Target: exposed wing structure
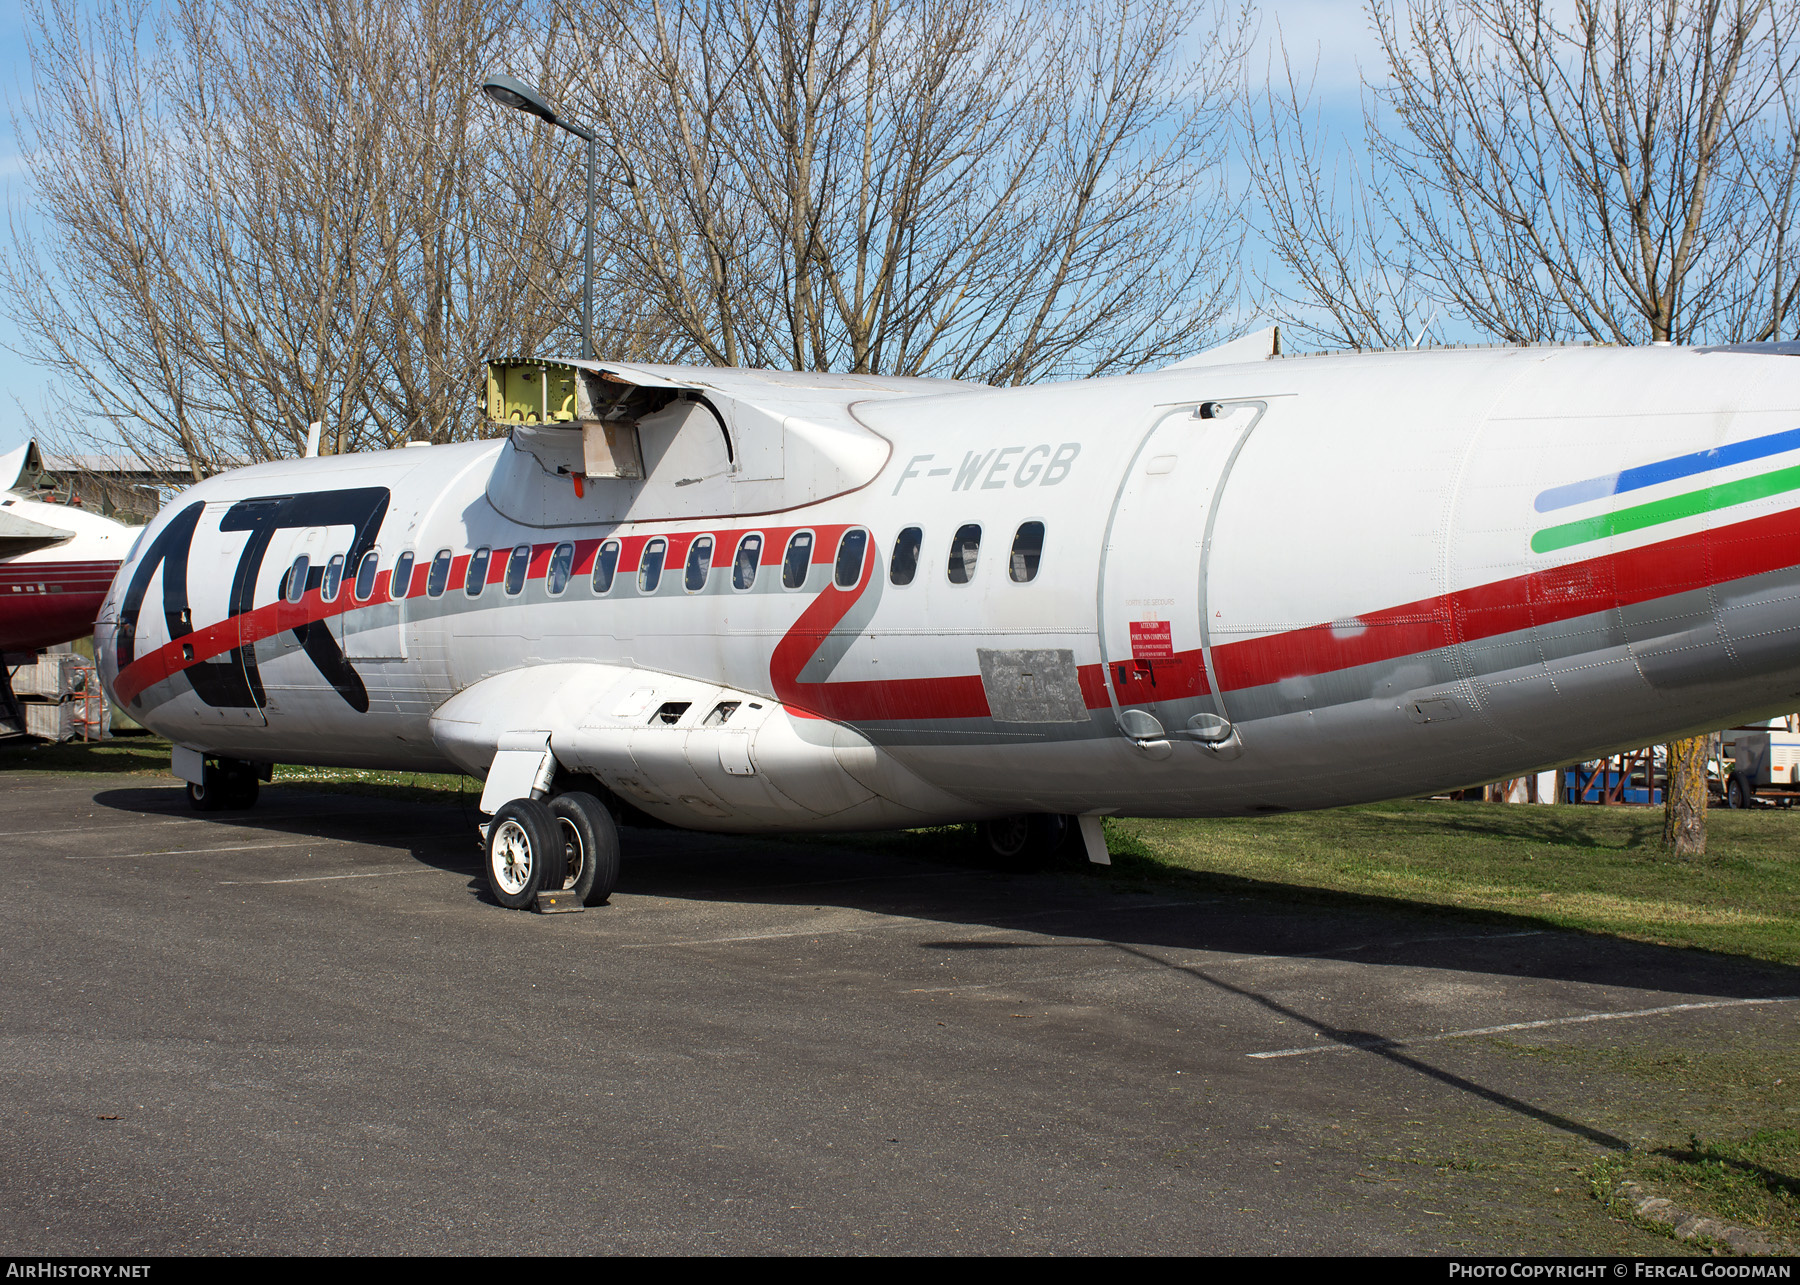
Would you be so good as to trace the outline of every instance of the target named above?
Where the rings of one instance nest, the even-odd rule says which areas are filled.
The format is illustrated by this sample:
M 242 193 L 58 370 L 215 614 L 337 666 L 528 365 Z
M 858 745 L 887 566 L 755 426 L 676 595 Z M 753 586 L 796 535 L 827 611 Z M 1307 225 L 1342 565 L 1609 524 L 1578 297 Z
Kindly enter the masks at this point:
M 511 454 L 495 472 L 488 498 L 503 514 L 538 525 L 593 518 L 592 487 L 615 519 L 775 512 L 854 491 L 874 477 L 890 457 L 890 443 L 859 420 L 855 407 L 868 402 L 962 394 L 986 387 L 959 381 L 580 361 L 510 361 L 489 364 L 486 407 L 490 420 L 511 426 Z M 584 480 L 579 492 L 570 483 L 576 476 Z

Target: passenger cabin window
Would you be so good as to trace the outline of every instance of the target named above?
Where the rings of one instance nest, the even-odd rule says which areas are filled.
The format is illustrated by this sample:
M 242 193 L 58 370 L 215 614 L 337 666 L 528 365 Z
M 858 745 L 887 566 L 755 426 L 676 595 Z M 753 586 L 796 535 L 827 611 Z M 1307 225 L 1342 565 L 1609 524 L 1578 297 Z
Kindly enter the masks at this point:
M 508 559 L 505 575 L 505 591 L 508 595 L 516 596 L 523 592 L 527 579 L 533 546 L 526 544 L 521 544 L 513 548 Z
M 379 553 L 372 550 L 363 557 L 357 571 L 353 594 L 357 600 L 366 602 L 372 596 L 379 567 Z
M 982 530 L 979 524 L 968 524 L 959 528 L 952 542 L 948 563 L 948 578 L 952 584 L 967 584 L 973 577 L 976 570 Z
M 479 596 L 485 588 L 491 556 L 491 548 L 484 546 L 477 549 L 471 554 L 467 567 L 465 585 L 467 595 L 472 598 Z
M 558 544 L 553 551 L 546 575 L 546 585 L 550 595 L 560 595 L 566 588 L 572 576 L 574 560 L 575 546 L 571 541 Z
M 712 564 L 714 541 L 711 536 L 702 536 L 695 539 L 690 546 L 685 569 L 685 587 L 688 592 L 697 592 L 704 589 Z
M 449 577 L 453 562 L 453 552 L 447 548 L 436 552 L 428 574 L 426 588 L 428 597 L 435 598 L 442 596 L 448 586 Z
M 640 558 L 638 581 L 639 593 L 654 594 L 659 586 L 667 550 L 667 541 L 659 537 L 648 542 Z
M 607 540 L 602 546 L 596 559 L 592 581 L 594 594 L 607 594 L 612 587 L 620 553 L 620 543 L 616 540 Z
M 922 529 L 916 526 L 903 529 L 896 538 L 890 562 L 890 581 L 893 585 L 902 586 L 910 584 L 916 574 L 922 542 Z
M 345 555 L 333 555 L 328 561 L 322 581 L 321 596 L 324 601 L 330 602 L 335 600 L 342 582 L 345 564 Z
M 1009 565 L 1010 579 L 1018 583 L 1028 583 L 1036 578 L 1041 558 L 1045 525 L 1037 520 L 1022 523 L 1016 533 L 1012 547 Z
M 300 555 L 295 561 L 289 571 L 285 588 L 285 598 L 291 603 L 299 603 L 304 596 L 309 569 L 309 558 L 305 555 Z
M 753 586 L 759 568 L 763 537 L 759 534 L 750 534 L 743 537 L 738 546 L 733 565 L 733 587 L 738 590 L 748 590 Z
M 394 599 L 403 599 L 409 596 L 412 582 L 412 575 L 415 558 L 410 550 L 399 554 L 391 574 L 389 595 Z
M 835 563 L 835 584 L 841 589 L 853 588 L 860 582 L 868 543 L 868 532 L 859 528 L 846 531 L 840 540 Z
M 804 585 L 810 565 L 813 539 L 811 532 L 799 532 L 790 539 L 783 562 L 783 584 L 788 589 L 798 589 Z

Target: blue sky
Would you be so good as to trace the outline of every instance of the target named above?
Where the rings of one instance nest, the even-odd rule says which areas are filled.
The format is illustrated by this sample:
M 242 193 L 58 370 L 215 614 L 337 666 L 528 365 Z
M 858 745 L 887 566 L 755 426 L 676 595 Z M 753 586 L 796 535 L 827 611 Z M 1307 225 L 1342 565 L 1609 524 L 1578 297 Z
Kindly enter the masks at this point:
M 1359 64 L 1374 64 L 1379 54 L 1368 33 L 1366 19 L 1357 0 L 1263 0 L 1261 7 L 1262 48 L 1251 58 L 1254 70 L 1260 77 L 1266 64 L 1266 52 L 1279 28 L 1298 67 L 1310 67 L 1315 56 L 1318 60 L 1317 89 L 1323 105 L 1338 119 L 1355 119 Z M 0 453 L 16 448 L 29 434 L 27 415 L 42 416 L 47 400 L 48 376 L 13 353 L 18 333 L 4 317 L 0 317 Z M 26 18 L 19 3 L 0 3 L 0 92 L 13 110 L 30 94 L 30 76 L 25 49 Z M 0 189 L 10 207 L 28 216 L 32 198 L 10 118 L 0 119 Z

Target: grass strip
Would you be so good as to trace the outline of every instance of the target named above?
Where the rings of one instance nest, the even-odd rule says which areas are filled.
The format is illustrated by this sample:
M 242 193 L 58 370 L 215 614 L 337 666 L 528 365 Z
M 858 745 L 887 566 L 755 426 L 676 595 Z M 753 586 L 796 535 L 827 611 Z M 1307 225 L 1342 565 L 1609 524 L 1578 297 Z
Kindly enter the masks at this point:
M 1604 1157 L 1587 1172 L 1593 1194 L 1636 1223 L 1629 1210 L 1618 1209 L 1620 1184 L 1631 1181 L 1687 1211 L 1756 1231 L 1775 1241 L 1800 1245 L 1800 1181 L 1791 1175 L 1800 1174 L 1800 1130 L 1774 1126 L 1727 1138 L 1705 1138 L 1691 1133 L 1679 1144 L 1634 1149 L 1627 1154 Z
M 1106 823 L 1117 864 L 1132 873 L 1158 878 L 1181 873 L 1256 885 L 1387 900 L 1491 915 L 1681 947 L 1705 949 L 1782 964 L 1800 963 L 1800 814 L 1781 810 L 1713 811 L 1708 814 L 1708 857 L 1692 861 L 1675 860 L 1660 849 L 1661 809 L 1567 805 L 1501 805 L 1401 801 L 1307 813 L 1206 820 L 1119 819 Z

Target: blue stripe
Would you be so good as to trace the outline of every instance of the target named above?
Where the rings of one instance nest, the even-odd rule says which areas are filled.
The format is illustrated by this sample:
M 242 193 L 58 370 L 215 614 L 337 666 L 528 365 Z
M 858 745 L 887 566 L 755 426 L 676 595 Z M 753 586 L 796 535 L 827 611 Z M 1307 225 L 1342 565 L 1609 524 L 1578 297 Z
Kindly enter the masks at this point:
M 1537 512 L 1545 512 L 1631 491 L 1745 462 L 1800 449 L 1800 427 L 1712 449 L 1639 466 L 1616 473 L 1548 489 L 1535 498 Z

